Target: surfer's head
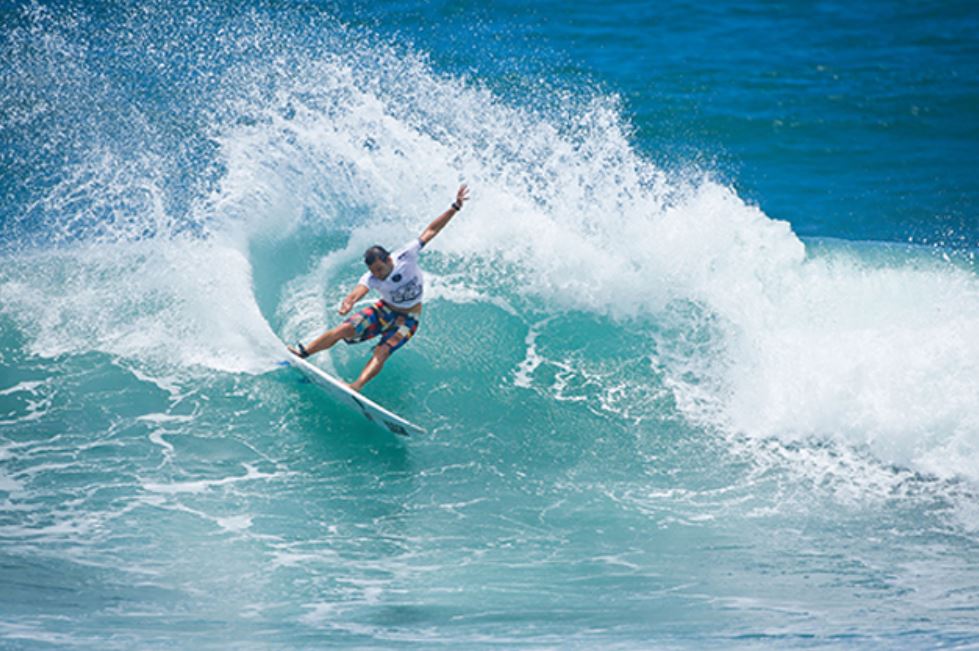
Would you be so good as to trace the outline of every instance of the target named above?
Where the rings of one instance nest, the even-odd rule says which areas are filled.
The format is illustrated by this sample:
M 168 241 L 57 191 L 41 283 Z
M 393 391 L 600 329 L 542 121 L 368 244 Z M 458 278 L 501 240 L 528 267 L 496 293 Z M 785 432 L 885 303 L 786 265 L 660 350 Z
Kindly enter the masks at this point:
M 389 252 L 381 246 L 376 245 L 369 248 L 365 251 L 364 258 L 365 263 L 369 268 L 373 276 L 383 281 L 391 272 L 394 266 L 391 259 Z

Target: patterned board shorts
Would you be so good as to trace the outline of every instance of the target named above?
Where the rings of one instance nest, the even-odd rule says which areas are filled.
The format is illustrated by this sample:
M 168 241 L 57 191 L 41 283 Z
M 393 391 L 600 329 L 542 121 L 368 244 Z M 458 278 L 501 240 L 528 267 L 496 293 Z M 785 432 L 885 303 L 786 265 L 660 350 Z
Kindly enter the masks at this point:
M 377 303 L 361 310 L 344 321 L 353 325 L 355 329 L 355 335 L 344 340 L 349 344 L 362 342 L 381 334 L 381 339 L 377 347 L 387 346 L 390 354 L 405 344 L 415 333 L 419 324 L 416 316 L 395 311 L 386 306 L 382 300 Z

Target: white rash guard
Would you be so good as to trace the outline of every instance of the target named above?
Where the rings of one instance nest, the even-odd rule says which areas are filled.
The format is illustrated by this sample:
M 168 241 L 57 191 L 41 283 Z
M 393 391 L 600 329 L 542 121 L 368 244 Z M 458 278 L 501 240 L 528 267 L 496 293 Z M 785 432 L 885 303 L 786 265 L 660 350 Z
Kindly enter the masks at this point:
M 418 259 L 420 251 L 424 245 L 421 240 L 416 238 L 393 252 L 390 257 L 395 265 L 385 280 L 381 280 L 373 276 L 369 270 L 360 279 L 359 284 L 378 291 L 385 303 L 400 310 L 407 310 L 422 302 L 423 292 L 423 275 L 418 263 Z

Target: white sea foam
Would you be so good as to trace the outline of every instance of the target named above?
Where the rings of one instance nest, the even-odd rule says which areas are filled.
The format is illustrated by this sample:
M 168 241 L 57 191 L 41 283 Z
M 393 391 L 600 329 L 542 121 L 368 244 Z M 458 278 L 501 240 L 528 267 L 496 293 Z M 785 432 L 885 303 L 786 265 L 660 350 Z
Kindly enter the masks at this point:
M 545 360 L 538 354 L 536 341 L 540 334 L 540 330 L 550 319 L 546 319 L 538 323 L 533 324 L 529 329 L 524 341 L 526 348 L 525 353 L 525 357 L 518 366 L 514 374 L 514 384 L 519 387 L 524 388 L 530 388 L 532 385 L 532 375 L 541 365 Z
M 230 516 L 222 518 L 215 518 L 215 522 L 223 529 L 229 532 L 237 532 L 245 530 L 251 527 L 252 523 L 252 516 L 246 514 L 244 515 Z
M 30 335 L 30 352 L 44 357 L 94 351 L 144 363 L 132 369 L 174 394 L 180 379 L 172 374 L 173 369 L 201 368 L 229 372 L 266 370 L 276 340 L 254 302 L 248 261 L 235 249 L 210 241 L 148 242 L 96 244 L 70 249 L 38 252 L 10 260 L 0 286 L 0 307 Z
M 0 391 L 0 396 L 4 396 L 22 392 L 31 394 L 35 394 L 37 388 L 48 384 L 48 380 L 42 380 L 40 381 L 24 381 Z
M 149 413 L 136 418 L 136 420 L 160 424 L 164 423 L 187 422 L 193 420 L 193 416 L 189 415 L 178 415 L 159 413 Z
M 167 483 L 152 481 L 143 481 L 142 485 L 144 489 L 153 493 L 167 494 L 172 495 L 185 493 L 196 494 L 203 493 L 213 488 L 227 486 L 260 479 L 269 479 L 276 475 L 262 472 L 248 464 L 242 464 L 246 471 L 245 475 L 230 476 L 217 479 L 209 479 L 171 482 Z
M 4 492 L 11 493 L 20 491 L 24 488 L 22 483 L 0 472 L 0 492 Z

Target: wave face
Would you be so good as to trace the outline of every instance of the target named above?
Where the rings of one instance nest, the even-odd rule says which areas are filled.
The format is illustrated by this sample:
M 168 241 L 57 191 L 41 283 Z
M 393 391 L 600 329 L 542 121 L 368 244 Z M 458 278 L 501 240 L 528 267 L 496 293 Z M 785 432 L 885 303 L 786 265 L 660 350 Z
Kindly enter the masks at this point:
M 0 533 L 5 543 L 3 581 L 19 587 L 0 599 L 0 637 L 24 645 L 220 647 L 229 636 L 248 645 L 599 645 L 806 645 L 811 638 L 914 646 L 977 639 L 979 442 L 979 288 L 973 248 L 799 237 L 795 225 L 771 217 L 706 163 L 666 165 L 641 148 L 621 98 L 588 84 L 547 94 L 442 69 L 422 51 L 312 8 L 155 3 L 101 8 L 34 4 L 11 12 L 2 30 L 3 221 L 0 227 Z M 364 247 L 408 240 L 447 205 L 460 181 L 473 187 L 473 199 L 424 254 L 430 292 L 420 333 L 366 392 L 433 433 L 403 444 L 372 431 L 281 366 L 281 340 L 308 339 L 336 320 L 334 308 L 361 272 Z M 367 348 L 346 346 L 321 362 L 344 378 L 357 374 Z

